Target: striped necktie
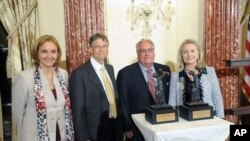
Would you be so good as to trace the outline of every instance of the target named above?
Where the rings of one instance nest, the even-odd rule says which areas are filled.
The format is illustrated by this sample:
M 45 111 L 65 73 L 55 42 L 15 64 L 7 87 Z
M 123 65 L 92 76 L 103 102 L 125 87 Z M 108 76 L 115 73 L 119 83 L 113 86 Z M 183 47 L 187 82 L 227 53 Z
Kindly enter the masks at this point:
M 117 111 L 115 99 L 115 95 L 114 90 L 107 76 L 105 67 L 104 67 L 102 68 L 101 69 L 101 75 L 104 85 L 106 91 L 106 95 L 109 103 L 110 115 L 110 117 L 116 118 L 117 116 Z

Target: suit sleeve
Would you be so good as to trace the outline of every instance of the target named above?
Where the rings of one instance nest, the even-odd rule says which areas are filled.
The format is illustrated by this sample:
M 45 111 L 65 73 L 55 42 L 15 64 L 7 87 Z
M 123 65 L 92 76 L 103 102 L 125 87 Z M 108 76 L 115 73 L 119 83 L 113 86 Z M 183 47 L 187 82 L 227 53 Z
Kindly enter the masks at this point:
M 70 77 L 69 82 L 69 89 L 70 97 L 72 108 L 72 112 L 74 125 L 75 135 L 75 140 L 78 141 L 85 141 L 89 139 L 88 126 L 86 119 L 85 110 L 85 95 L 83 79 L 80 71 L 73 71 Z
M 128 89 L 127 78 L 124 72 L 120 71 L 119 73 L 118 71 L 117 81 L 117 85 L 118 91 L 121 107 L 121 117 L 123 129 L 124 133 L 126 131 L 130 131 L 132 127 L 131 128 L 133 121 L 131 119 L 129 110 L 128 109 L 129 105 L 128 104 Z
M 27 81 L 23 75 L 18 75 L 15 80 L 12 87 L 12 113 L 14 122 L 16 122 L 18 131 L 20 134 L 22 129 L 23 123 L 22 125 L 24 114 L 25 114 L 25 110 L 27 103 L 29 95 L 28 81 Z
M 224 118 L 224 108 L 222 96 L 219 84 L 219 81 L 218 81 L 216 73 L 213 67 L 211 67 L 211 71 L 209 71 L 212 82 L 211 81 L 212 85 L 212 98 L 214 106 L 214 107 L 216 111 L 217 116 L 221 118 Z

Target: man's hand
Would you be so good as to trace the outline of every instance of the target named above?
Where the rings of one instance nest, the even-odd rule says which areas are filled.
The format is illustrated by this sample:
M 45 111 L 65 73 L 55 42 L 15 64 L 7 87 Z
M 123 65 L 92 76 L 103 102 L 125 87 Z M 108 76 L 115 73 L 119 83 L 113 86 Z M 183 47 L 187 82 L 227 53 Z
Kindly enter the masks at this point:
M 124 132 L 123 134 L 125 139 L 128 138 L 128 139 L 132 139 L 133 138 L 133 134 L 132 131 L 127 131 L 129 132 Z

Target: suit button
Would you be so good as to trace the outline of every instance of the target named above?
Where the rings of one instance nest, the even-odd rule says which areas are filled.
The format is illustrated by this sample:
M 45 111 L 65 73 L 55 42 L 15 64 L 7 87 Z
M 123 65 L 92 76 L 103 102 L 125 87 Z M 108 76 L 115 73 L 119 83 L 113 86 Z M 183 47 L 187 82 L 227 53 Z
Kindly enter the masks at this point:
M 58 117 L 57 120 L 60 120 L 60 117 Z

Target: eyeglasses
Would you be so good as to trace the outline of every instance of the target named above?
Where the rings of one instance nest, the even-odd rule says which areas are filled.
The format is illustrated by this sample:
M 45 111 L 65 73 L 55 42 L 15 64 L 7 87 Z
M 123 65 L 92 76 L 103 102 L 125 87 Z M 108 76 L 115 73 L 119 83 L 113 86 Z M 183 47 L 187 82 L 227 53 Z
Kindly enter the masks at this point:
M 98 49 L 104 48 L 108 48 L 108 46 L 106 45 L 102 45 L 104 46 L 93 46 L 93 48 Z
M 139 49 L 138 52 L 141 53 L 145 54 L 146 53 L 150 53 L 154 52 L 154 48 L 152 47 L 153 48 L 143 49 Z

